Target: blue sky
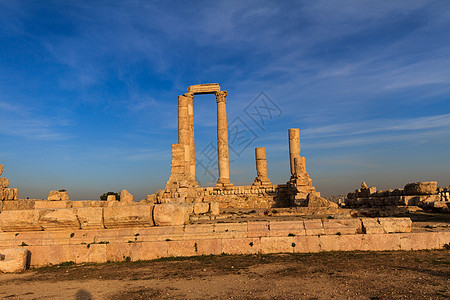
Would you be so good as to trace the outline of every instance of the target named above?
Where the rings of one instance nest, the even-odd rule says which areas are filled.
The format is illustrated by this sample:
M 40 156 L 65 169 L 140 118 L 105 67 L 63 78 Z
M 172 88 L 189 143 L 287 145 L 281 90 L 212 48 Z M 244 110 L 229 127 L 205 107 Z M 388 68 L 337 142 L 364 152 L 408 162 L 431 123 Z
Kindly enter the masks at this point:
M 251 184 L 255 176 L 254 148 L 264 146 L 267 150 L 269 176 L 273 183 L 285 183 L 289 178 L 287 128 L 300 128 L 302 155 L 307 157 L 307 169 L 317 189 L 325 195 L 350 192 L 363 181 L 380 189 L 402 187 L 411 181 L 436 180 L 440 186 L 450 185 L 450 1 L 336 1 L 0 1 L 0 163 L 5 165 L 4 176 L 10 178 L 10 186 L 19 188 L 19 197 L 44 198 L 51 189 L 67 189 L 71 199 L 97 199 L 103 192 L 127 189 L 138 199 L 163 187 L 170 174 L 171 144 L 177 142 L 177 96 L 184 93 L 189 85 L 216 82 L 228 91 L 227 104 L 228 122 L 247 130 L 248 143 L 234 145 L 236 151 L 230 151 L 230 177 L 234 184 Z M 214 95 L 200 95 L 194 99 L 195 128 L 197 158 L 205 162 L 216 141 L 216 107 Z M 197 177 L 203 186 L 212 185 L 217 172 L 214 164 L 206 170 L 197 165 Z M 247 113 L 261 106 L 258 101 L 264 101 L 277 109 L 261 118 Z

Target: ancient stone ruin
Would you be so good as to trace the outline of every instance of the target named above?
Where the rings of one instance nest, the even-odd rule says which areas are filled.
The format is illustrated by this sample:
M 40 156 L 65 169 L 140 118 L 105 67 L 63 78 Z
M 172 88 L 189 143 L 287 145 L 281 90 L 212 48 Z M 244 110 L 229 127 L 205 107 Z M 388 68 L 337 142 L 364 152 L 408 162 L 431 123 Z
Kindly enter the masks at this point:
M 429 210 L 433 210 L 445 212 L 450 212 L 450 203 L 448 197 L 448 187 L 438 188 L 436 180 L 429 182 L 415 182 L 406 184 L 403 189 L 393 189 L 377 191 L 376 187 L 368 187 L 364 181 L 361 185 L 361 188 L 347 194 L 347 198 L 345 200 L 345 204 L 347 207 L 356 208 L 361 207 L 365 208 L 376 207 L 403 206 L 417 206 Z
M 172 145 L 170 176 L 164 188 L 140 201 L 134 201 L 132 194 L 124 189 L 119 194 L 104 194 L 104 201 L 71 201 L 65 189 L 50 191 L 46 199 L 20 199 L 17 189 L 9 188 L 9 179 L 0 177 L 0 272 L 21 272 L 28 265 L 36 267 L 72 261 L 76 263 L 157 259 L 162 257 L 222 254 L 259 254 L 285 252 L 296 253 L 328 251 L 438 249 L 450 241 L 450 231 L 442 230 L 422 232 L 413 230 L 411 219 L 407 217 L 385 217 L 369 218 L 361 217 L 357 209 L 363 207 L 374 207 L 418 205 L 438 207 L 437 203 L 448 203 L 448 188 L 437 188 L 437 182 L 410 183 L 403 189 L 380 191 L 363 183 L 360 189 L 348 194 L 343 208 L 321 197 L 314 187 L 306 168 L 306 159 L 300 155 L 300 134 L 298 128 L 289 128 L 287 134 L 290 170 L 286 170 L 287 183 L 273 184 L 268 175 L 269 164 L 265 147 L 255 148 L 256 176 L 251 185 L 235 186 L 230 177 L 227 117 L 226 109 L 227 91 L 222 91 L 218 83 L 189 86 L 188 93 L 178 96 L 178 143 Z M 217 104 L 217 135 L 219 176 L 214 187 L 201 187 L 195 177 L 195 151 L 193 105 L 194 96 L 200 94 L 215 94 Z M 4 166 L 0 164 L 0 176 Z
M 288 130 L 290 166 L 291 178 L 287 184 L 273 185 L 267 175 L 267 169 L 266 148 L 260 147 L 255 149 L 256 171 L 257 175 L 251 186 L 236 186 L 230 181 L 228 136 L 226 107 L 227 91 L 222 91 L 218 83 L 189 86 L 187 93 L 178 97 L 178 143 L 172 145 L 171 174 L 164 191 L 155 196 L 157 203 L 181 203 L 204 202 L 210 203 L 217 202 L 221 208 L 230 207 L 238 208 L 243 207 L 263 208 L 278 207 L 288 207 L 294 205 L 307 206 L 307 198 L 309 194 L 320 197 L 320 193 L 316 192 L 311 180 L 306 170 L 305 157 L 300 157 L 300 140 L 299 129 L 292 128 Z M 208 188 L 200 187 L 195 178 L 195 150 L 193 104 L 193 99 L 196 94 L 215 94 L 217 105 L 217 129 L 218 163 L 219 177 L 215 186 Z M 334 205 L 323 199 L 324 206 Z

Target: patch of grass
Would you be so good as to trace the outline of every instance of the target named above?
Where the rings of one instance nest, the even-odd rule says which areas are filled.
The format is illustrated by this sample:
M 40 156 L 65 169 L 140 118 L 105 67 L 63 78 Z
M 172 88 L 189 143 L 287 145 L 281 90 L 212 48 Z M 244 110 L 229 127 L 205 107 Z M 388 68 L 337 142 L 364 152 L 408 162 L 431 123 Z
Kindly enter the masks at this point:
M 68 261 L 60 263 L 57 267 L 67 267 L 75 265 L 75 262 L 73 261 Z
M 70 236 L 70 238 L 73 238 L 75 234 L 76 233 L 71 233 Z
M 29 245 L 24 242 L 22 242 L 21 246 L 24 247 L 22 246 L 27 246 Z
M 288 236 L 295 236 L 295 234 L 291 233 L 289 233 Z

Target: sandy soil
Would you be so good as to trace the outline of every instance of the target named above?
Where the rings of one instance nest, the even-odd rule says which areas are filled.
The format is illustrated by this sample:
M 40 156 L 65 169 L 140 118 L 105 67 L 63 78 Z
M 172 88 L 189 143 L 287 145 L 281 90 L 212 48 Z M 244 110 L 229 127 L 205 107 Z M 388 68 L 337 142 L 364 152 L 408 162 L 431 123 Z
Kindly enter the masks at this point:
M 158 299 L 320 299 L 445 299 L 450 298 L 450 250 L 437 250 L 436 251 L 386 252 L 335 252 L 311 254 L 292 254 L 233 256 L 209 256 L 138 262 L 108 263 L 99 265 L 65 266 L 56 266 L 28 271 L 22 274 L 0 274 L 0 297 L 10 299 L 145 299 L 153 298 Z

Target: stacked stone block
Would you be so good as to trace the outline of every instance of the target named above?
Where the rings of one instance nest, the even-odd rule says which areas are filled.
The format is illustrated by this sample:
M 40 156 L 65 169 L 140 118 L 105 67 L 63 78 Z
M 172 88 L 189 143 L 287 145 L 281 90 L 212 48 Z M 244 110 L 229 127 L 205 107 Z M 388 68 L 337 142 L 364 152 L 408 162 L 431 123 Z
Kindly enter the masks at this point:
M 16 188 L 9 188 L 9 182 L 8 178 L 0 177 L 0 212 L 2 209 L 3 203 L 1 202 L 6 201 L 13 201 L 18 200 L 18 189 Z M 4 165 L 0 165 L 0 176 L 2 175 L 4 167 Z
M 404 189 L 384 190 L 377 191 L 376 187 L 368 187 L 364 181 L 361 185 L 361 188 L 347 194 L 347 198 L 345 200 L 345 206 L 350 207 L 363 207 L 367 208 L 372 207 L 395 206 L 419 206 L 423 207 L 428 206 L 432 206 L 438 202 L 443 202 L 442 199 L 441 194 L 437 193 L 437 181 L 432 181 L 430 182 L 419 182 L 409 183 L 405 185 Z

